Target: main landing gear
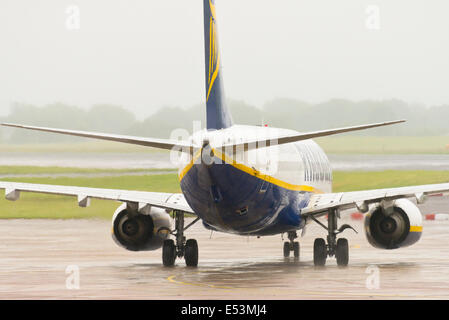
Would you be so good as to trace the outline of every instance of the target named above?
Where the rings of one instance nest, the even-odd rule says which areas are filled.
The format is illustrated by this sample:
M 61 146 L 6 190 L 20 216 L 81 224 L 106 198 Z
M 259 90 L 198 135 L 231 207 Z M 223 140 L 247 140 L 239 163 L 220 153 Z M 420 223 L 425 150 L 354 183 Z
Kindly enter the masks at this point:
M 310 218 L 316 222 L 328 231 L 327 242 L 324 239 L 320 238 L 315 239 L 313 253 L 315 266 L 324 266 L 326 262 L 327 257 L 331 257 L 335 256 L 337 261 L 337 266 L 347 266 L 349 259 L 349 249 L 348 240 L 344 238 L 337 239 L 337 234 L 338 234 L 349 228 L 353 230 L 357 233 L 357 231 L 347 224 L 342 225 L 338 230 L 337 227 L 337 220 L 339 217 L 339 212 L 335 209 L 330 209 L 328 215 L 328 225 L 327 227 L 312 216 Z
M 173 266 L 177 257 L 181 258 L 184 257 L 187 266 L 192 267 L 196 267 L 198 264 L 198 245 L 196 240 L 192 239 L 186 240 L 183 232 L 199 220 L 199 218 L 196 219 L 186 227 L 184 227 L 184 212 L 175 210 L 174 212 L 175 224 L 175 230 L 171 232 L 176 238 L 175 240 L 169 239 L 164 241 L 162 251 L 162 258 L 164 266 Z

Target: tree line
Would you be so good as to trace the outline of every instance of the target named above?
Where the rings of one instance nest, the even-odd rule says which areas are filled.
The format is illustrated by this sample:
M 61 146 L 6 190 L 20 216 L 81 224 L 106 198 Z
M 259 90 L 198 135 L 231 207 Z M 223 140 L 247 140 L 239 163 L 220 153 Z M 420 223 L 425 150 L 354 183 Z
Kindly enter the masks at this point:
M 335 99 L 320 103 L 309 103 L 292 99 L 279 98 L 267 102 L 260 108 L 239 100 L 228 100 L 227 104 L 231 111 L 235 124 L 264 125 L 293 129 L 299 131 L 309 131 L 400 119 L 406 119 L 407 123 L 394 126 L 358 132 L 350 134 L 378 136 L 407 135 L 448 135 L 449 105 L 433 106 L 429 107 L 417 104 L 410 104 L 400 100 L 376 100 L 354 101 L 342 99 Z M 121 106 L 109 104 L 93 105 L 89 110 L 63 103 L 55 103 L 42 106 L 20 103 L 13 103 L 8 116 L 0 118 L 0 122 L 8 122 L 50 127 L 140 136 L 167 138 L 174 129 L 182 128 L 192 133 L 194 121 L 200 121 L 203 129 L 205 125 L 205 106 L 201 104 L 188 107 L 164 107 L 145 119 L 139 120 L 132 112 Z M 42 143 L 79 141 L 79 138 L 3 128 L 0 132 L 0 142 L 5 143 Z

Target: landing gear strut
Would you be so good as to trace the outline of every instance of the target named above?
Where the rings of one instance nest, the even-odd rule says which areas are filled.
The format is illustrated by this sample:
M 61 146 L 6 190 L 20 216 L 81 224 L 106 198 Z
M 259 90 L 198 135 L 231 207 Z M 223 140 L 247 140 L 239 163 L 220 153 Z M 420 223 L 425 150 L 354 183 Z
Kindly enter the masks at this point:
M 290 252 L 293 251 L 295 259 L 299 259 L 300 253 L 300 247 L 299 242 L 295 241 L 294 240 L 298 237 L 296 232 L 294 231 L 290 231 L 289 233 L 288 231 L 288 236 L 289 242 L 284 242 L 284 247 L 283 249 L 284 257 L 287 258 L 290 256 Z
M 164 267 L 165 266 L 173 266 L 177 257 L 181 258 L 184 257 L 187 266 L 194 267 L 198 266 L 198 245 L 196 239 L 190 239 L 186 241 L 184 234 L 185 229 L 186 230 L 200 219 L 198 218 L 196 219 L 186 227 L 184 227 L 184 212 L 176 210 L 174 211 L 175 225 L 175 230 L 171 232 L 176 238 L 176 242 L 171 239 L 165 240 L 163 244 L 162 257 Z
M 315 239 L 314 244 L 314 266 L 324 266 L 326 262 L 327 257 L 331 257 L 335 256 L 337 261 L 337 265 L 342 266 L 347 266 L 349 261 L 349 251 L 348 240 L 344 238 L 337 239 L 337 235 L 346 229 L 350 228 L 356 232 L 352 227 L 346 224 L 342 225 L 338 230 L 337 227 L 337 220 L 339 217 L 339 213 L 337 209 L 330 209 L 328 213 L 328 225 L 327 227 L 313 217 L 311 217 L 312 219 L 328 231 L 327 242 L 324 239 L 320 238 Z

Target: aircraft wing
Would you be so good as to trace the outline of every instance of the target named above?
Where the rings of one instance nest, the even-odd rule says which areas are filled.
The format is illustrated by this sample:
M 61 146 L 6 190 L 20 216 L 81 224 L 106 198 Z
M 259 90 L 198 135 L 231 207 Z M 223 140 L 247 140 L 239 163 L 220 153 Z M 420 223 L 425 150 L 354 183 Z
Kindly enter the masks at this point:
M 325 215 L 329 209 L 336 209 L 343 210 L 352 208 L 356 208 L 362 212 L 367 212 L 369 204 L 378 203 L 384 201 L 393 201 L 402 198 L 415 198 L 419 204 L 426 200 L 427 195 L 428 196 L 439 194 L 449 195 L 449 183 L 444 183 L 442 184 L 437 184 L 403 187 L 349 192 L 316 194 L 312 195 L 308 204 L 301 212 L 304 217 L 311 216 L 317 217 L 318 216 Z
M 89 205 L 91 198 L 120 201 L 127 203 L 139 210 L 147 205 L 170 210 L 179 210 L 188 213 L 195 214 L 186 201 L 183 195 L 179 194 L 135 191 L 113 189 L 91 188 L 86 187 L 66 186 L 24 183 L 10 182 L 6 182 L 0 181 L 0 189 L 5 189 L 5 199 L 14 201 L 19 199 L 21 192 L 27 192 L 49 194 L 69 196 L 77 197 L 79 207 L 85 207 Z

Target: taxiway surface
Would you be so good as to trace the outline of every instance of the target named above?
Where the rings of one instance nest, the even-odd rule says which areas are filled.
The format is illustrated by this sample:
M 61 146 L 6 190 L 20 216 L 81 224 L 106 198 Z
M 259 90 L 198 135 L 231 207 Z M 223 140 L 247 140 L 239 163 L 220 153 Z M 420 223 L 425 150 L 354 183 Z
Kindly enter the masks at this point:
M 187 268 L 183 260 L 177 260 L 176 267 L 164 268 L 161 262 L 161 250 L 150 252 L 129 252 L 115 245 L 110 236 L 111 222 L 99 220 L 2 220 L 0 224 L 0 299 L 270 299 L 449 299 L 449 221 L 425 221 L 423 238 L 415 246 L 398 250 L 386 251 L 373 248 L 367 243 L 363 231 L 362 222 L 344 218 L 342 222 L 351 222 L 359 232 L 345 231 L 350 244 L 350 262 L 348 267 L 338 267 L 334 259 L 329 259 L 325 267 L 313 267 L 312 254 L 313 238 L 325 236 L 324 229 L 313 224 L 309 228 L 301 241 L 301 256 L 299 262 L 293 258 L 283 259 L 281 236 L 264 237 L 259 239 L 209 232 L 198 223 L 190 229 L 186 236 L 198 239 L 200 250 L 200 262 L 198 268 Z M 76 288 L 79 274 L 79 289 Z

